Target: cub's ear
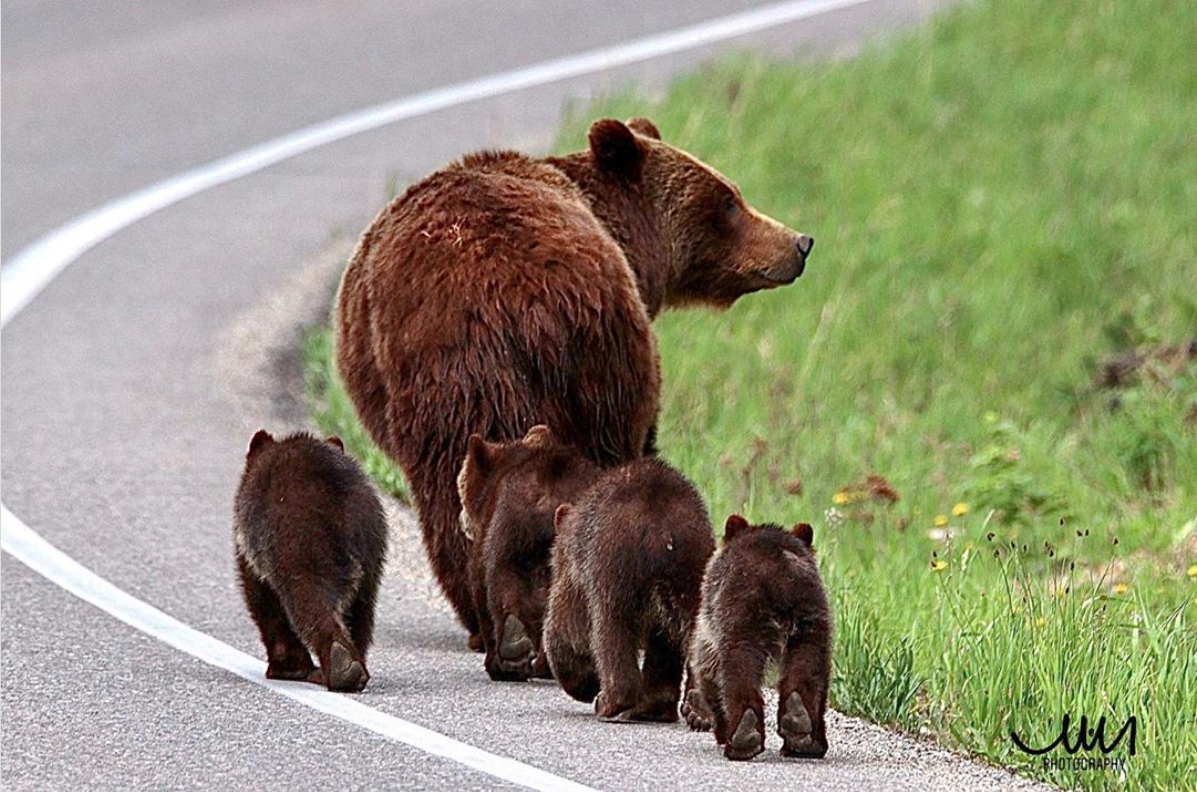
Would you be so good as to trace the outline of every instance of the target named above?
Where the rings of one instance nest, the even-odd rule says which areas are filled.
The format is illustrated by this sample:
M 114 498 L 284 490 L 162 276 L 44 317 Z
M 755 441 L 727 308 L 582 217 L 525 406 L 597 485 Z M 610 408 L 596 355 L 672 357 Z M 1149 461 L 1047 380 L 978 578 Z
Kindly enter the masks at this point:
M 252 437 L 246 453 L 247 458 L 251 458 L 266 446 L 274 442 L 273 436 L 264 429 L 260 429 Z
M 749 528 L 748 520 L 737 514 L 733 514 L 726 520 L 723 541 L 725 545 L 733 539 L 733 538 Z
M 791 532 L 796 537 L 809 547 L 813 545 L 813 527 L 808 523 L 799 523 L 794 525 Z
M 613 119 L 603 119 L 593 123 L 589 131 L 589 143 L 592 154 L 597 164 L 603 171 L 629 179 L 639 179 L 644 153 L 633 131 L 623 123 Z
M 463 471 L 467 465 L 479 474 L 486 474 L 492 466 L 493 460 L 493 455 L 490 445 L 477 434 L 472 434 L 469 438 Z
M 523 442 L 528 445 L 533 446 L 541 446 L 548 442 L 552 437 L 552 433 L 549 427 L 543 424 L 539 424 L 530 428 L 524 437 Z
M 555 529 L 560 530 L 571 509 L 570 504 L 564 503 L 559 505 L 554 514 L 554 525 Z
M 661 135 L 659 130 L 653 122 L 646 118 L 640 117 L 633 117 L 626 122 L 627 127 L 639 135 L 656 140 L 661 140 Z
M 326 442 L 335 447 L 340 451 L 344 453 L 344 444 L 340 437 L 335 435 L 327 437 Z

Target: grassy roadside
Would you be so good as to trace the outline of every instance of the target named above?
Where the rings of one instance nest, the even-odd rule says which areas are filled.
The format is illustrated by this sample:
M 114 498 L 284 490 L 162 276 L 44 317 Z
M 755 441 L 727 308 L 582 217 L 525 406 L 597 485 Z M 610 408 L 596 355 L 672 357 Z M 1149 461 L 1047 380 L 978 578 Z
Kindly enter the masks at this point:
M 579 147 L 589 118 L 649 114 L 671 142 L 692 151 L 733 177 L 753 204 L 820 240 L 808 274 L 791 288 L 747 298 L 726 313 L 677 312 L 658 320 L 665 381 L 660 441 L 666 457 L 698 482 L 716 516 L 739 510 L 756 519 L 814 521 L 822 565 L 837 608 L 835 703 L 842 710 L 916 732 L 1067 787 L 1197 789 L 1197 419 L 1197 366 L 1152 360 L 1115 392 L 1094 385 L 1101 358 L 1197 336 L 1197 77 L 1189 53 L 1197 35 L 1197 5 L 1156 0 L 1133 2 L 977 2 L 942 17 L 928 30 L 834 65 L 727 62 L 677 82 L 658 105 L 623 96 L 587 109 L 562 137 L 562 149 Z M 1137 718 L 1137 751 L 1119 772 L 1049 769 L 1014 748 L 1011 729 L 1035 746 L 1052 742 L 1064 713 L 1110 718 L 1110 737 L 1131 715 Z M 390 489 L 401 491 L 402 481 L 368 445 L 330 371 L 328 333 L 310 340 L 307 357 L 318 422 L 345 437 Z M 892 503 L 880 486 L 850 486 L 881 475 L 900 498 Z

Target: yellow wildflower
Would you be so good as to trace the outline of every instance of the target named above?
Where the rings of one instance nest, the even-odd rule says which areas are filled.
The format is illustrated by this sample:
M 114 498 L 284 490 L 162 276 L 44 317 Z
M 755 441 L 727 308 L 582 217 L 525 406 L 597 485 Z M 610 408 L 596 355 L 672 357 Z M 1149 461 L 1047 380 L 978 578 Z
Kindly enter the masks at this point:
M 1188 568 L 1187 572 L 1187 576 L 1190 578 L 1197 579 L 1197 563 Z
M 931 567 L 932 571 L 936 572 L 940 572 L 944 570 L 948 567 L 948 562 L 941 559 L 937 559 L 931 563 Z
M 1129 590 L 1129 585 L 1122 583 L 1120 583 L 1113 586 L 1113 593 L 1117 595 L 1121 595 L 1126 594 Z
M 852 499 L 846 491 L 841 490 L 834 494 L 832 500 L 835 505 L 846 505 L 850 503 Z
M 970 509 L 969 504 L 963 502 L 959 502 L 954 505 L 952 512 L 953 516 L 960 517 L 966 515 Z
M 946 527 L 949 523 L 949 518 L 945 515 L 941 514 L 934 517 L 933 524 L 937 527 Z

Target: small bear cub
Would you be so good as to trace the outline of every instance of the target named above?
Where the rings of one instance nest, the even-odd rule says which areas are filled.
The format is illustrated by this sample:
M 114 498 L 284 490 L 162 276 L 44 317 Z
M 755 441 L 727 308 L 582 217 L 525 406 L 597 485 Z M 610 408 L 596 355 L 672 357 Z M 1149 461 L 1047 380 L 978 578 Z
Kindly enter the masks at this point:
M 542 631 L 551 577 L 550 556 L 555 534 L 554 515 L 558 504 L 576 499 L 599 476 L 599 468 L 571 446 L 563 445 L 544 424 L 532 427 L 521 440 L 499 443 L 486 442 L 478 435 L 472 435 L 458 481 L 462 529 L 471 542 L 468 554 L 468 575 L 485 650 L 485 667 L 492 680 L 524 681 L 533 676 L 550 679 L 551 675 L 542 648 Z
M 546 654 L 555 677 L 569 696 L 584 702 L 595 701 L 596 714 L 605 721 L 677 721 L 686 650 L 699 606 L 703 570 L 714 549 L 712 530 L 703 500 L 688 479 L 663 462 L 646 457 L 606 471 L 574 505 L 563 504 L 556 511 L 557 538 L 553 551 L 553 578 L 545 635 Z M 639 665 L 639 651 L 644 650 L 643 670 Z
M 268 655 L 267 678 L 310 681 L 336 691 L 362 691 L 369 678 L 365 658 L 373 633 L 376 598 L 385 562 L 388 529 L 383 509 L 364 472 L 335 436 L 323 441 L 302 432 L 277 440 L 262 429 L 251 438 L 240 485 L 235 498 L 234 535 L 241 584 L 248 609 L 258 627 Z M 311 653 L 317 657 L 319 668 L 314 668 Z
M 691 728 L 704 731 L 714 726 L 715 737 L 729 760 L 748 760 L 764 751 L 765 742 L 764 701 L 760 690 L 768 661 L 779 660 L 778 734 L 783 738 L 782 756 L 822 758 L 828 749 L 825 721 L 831 664 L 832 617 L 814 557 L 812 526 L 801 522 L 789 532 L 775 525 L 751 525 L 738 514 L 727 519 L 722 547 L 709 562 L 703 584 L 702 603 L 692 641 L 690 661 L 694 684 L 682 709 Z

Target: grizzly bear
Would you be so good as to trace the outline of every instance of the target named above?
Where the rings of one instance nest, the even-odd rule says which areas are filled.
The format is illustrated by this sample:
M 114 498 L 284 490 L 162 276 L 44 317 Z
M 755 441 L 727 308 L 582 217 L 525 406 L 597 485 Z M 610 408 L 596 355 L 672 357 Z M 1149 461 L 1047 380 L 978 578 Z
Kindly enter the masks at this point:
M 686 650 L 698 610 L 704 568 L 715 547 L 711 527 L 703 500 L 689 481 L 661 460 L 644 458 L 605 472 L 576 504 L 561 504 L 556 513 L 557 536 L 553 551 L 553 578 L 544 640 L 549 663 L 556 679 L 567 693 L 580 701 L 594 701 L 599 718 L 611 721 L 677 721 Z M 644 650 L 643 671 L 639 665 L 639 651 Z
M 383 451 L 398 463 L 410 483 L 432 569 L 477 648 L 479 621 L 467 582 L 467 540 L 459 529 L 460 502 L 455 482 L 472 433 L 492 442 L 516 439 L 541 422 L 604 467 L 638 458 L 650 445 L 659 402 L 659 364 L 650 322 L 663 308 L 699 303 L 728 306 L 743 294 L 788 284 L 801 275 L 814 241 L 751 209 L 733 183 L 692 156 L 661 141 L 659 132 L 647 119 L 594 122 L 587 151 L 538 159 L 508 150 L 474 153 L 414 184 L 381 211 L 363 235 L 342 278 L 335 315 L 337 367 L 364 426 Z
M 244 472 L 235 498 L 234 535 L 239 574 L 246 605 L 258 628 L 268 656 L 267 678 L 311 681 L 339 691 L 362 691 L 369 678 L 365 657 L 372 639 L 377 593 L 384 566 L 388 530 L 382 507 L 367 477 L 336 436 L 324 441 L 302 432 L 277 441 L 263 429 L 254 434 L 247 452 Z M 314 668 L 309 651 L 317 657 L 320 669 Z
M 555 532 L 554 517 L 558 504 L 577 499 L 601 472 L 596 465 L 573 448 L 561 444 L 545 425 L 536 425 L 521 440 L 495 444 L 484 441 L 479 435 L 471 435 L 459 479 L 463 528 L 471 542 L 469 573 L 486 654 L 485 668 L 493 680 L 524 681 L 533 676 L 550 677 L 542 646 L 542 631 L 551 578 L 550 557 Z
M 812 526 L 801 522 L 788 532 L 775 525 L 750 525 L 740 515 L 732 515 L 726 523 L 723 546 L 709 562 L 703 584 L 702 603 L 692 641 L 689 663 L 694 683 L 682 710 L 694 730 L 714 728 L 715 738 L 729 760 L 748 760 L 765 750 L 764 703 L 760 690 L 768 661 L 779 660 L 778 734 L 784 739 L 781 755 L 820 758 L 828 751 L 825 722 L 831 665 L 831 614 L 814 557 Z

